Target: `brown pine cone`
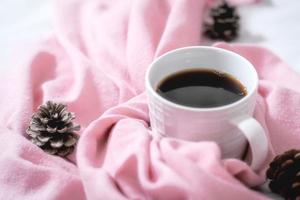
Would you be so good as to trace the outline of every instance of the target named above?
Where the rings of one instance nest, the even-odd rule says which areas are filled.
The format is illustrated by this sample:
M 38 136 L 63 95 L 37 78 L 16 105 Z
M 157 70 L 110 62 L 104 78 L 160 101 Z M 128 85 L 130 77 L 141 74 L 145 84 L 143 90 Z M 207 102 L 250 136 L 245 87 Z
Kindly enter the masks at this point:
M 79 137 L 74 132 L 80 130 L 80 125 L 74 125 L 72 121 L 75 117 L 75 114 L 67 111 L 67 106 L 63 104 L 53 102 L 49 101 L 44 105 L 39 106 L 38 111 L 33 114 L 30 124 L 26 131 L 30 138 L 32 142 L 41 148 L 46 152 L 53 155 L 66 156 L 71 153 L 72 153 Z
M 210 15 L 212 22 L 205 22 L 204 25 L 204 34 L 208 37 L 212 39 L 217 40 L 231 41 L 237 38 L 239 33 L 240 23 L 239 19 L 240 19 L 235 7 L 234 6 L 230 6 L 225 0 L 221 4 L 211 9 L 210 14 Z
M 278 194 L 282 196 L 288 200 L 296 200 L 300 199 L 300 150 L 293 149 L 286 152 L 281 155 L 276 156 L 271 163 L 267 172 L 267 177 L 270 181 L 269 187 L 271 191 Z

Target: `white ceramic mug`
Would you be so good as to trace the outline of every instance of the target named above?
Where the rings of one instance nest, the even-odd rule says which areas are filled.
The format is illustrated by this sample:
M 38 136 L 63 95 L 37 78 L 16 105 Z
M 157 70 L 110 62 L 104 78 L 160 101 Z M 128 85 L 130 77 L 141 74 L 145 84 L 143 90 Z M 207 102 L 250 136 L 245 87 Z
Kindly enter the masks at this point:
M 268 152 L 268 142 L 263 127 L 252 117 L 256 101 L 258 82 L 258 76 L 256 71 L 250 62 L 241 56 L 233 52 L 214 47 L 194 46 L 177 49 L 169 52 L 156 59 L 150 66 L 146 74 L 146 86 L 152 131 L 153 137 L 172 137 L 192 141 L 215 141 L 221 148 L 223 157 L 242 158 L 248 143 L 251 151 L 251 162 L 250 166 L 255 170 L 259 169 L 262 164 L 265 160 Z M 212 69 L 230 74 L 240 81 L 247 88 L 247 95 L 241 99 L 233 103 L 219 107 L 209 108 L 198 108 L 190 107 L 178 104 L 165 99 L 156 92 L 159 83 L 168 76 L 177 72 L 189 69 L 197 69 L 199 68 Z

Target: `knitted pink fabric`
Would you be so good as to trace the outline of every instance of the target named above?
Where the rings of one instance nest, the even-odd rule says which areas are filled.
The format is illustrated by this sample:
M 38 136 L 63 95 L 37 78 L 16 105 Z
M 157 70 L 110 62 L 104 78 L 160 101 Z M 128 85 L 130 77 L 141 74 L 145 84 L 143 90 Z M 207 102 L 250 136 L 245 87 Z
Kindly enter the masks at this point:
M 149 135 L 149 122 L 146 98 L 144 94 L 144 75 L 149 63 L 156 57 L 169 50 L 180 47 L 200 44 L 202 17 L 207 1 L 201 0 L 133 0 L 99 1 L 66 0 L 58 2 L 56 6 L 55 35 L 39 47 L 26 63 L 16 71 L 1 76 L 0 89 L 2 96 L 0 100 L 0 199 L 165 199 L 250 199 L 269 199 L 261 194 L 248 188 L 263 183 L 265 167 L 256 175 L 243 161 L 232 159 L 221 159 L 219 146 L 212 142 L 190 142 L 167 138 L 155 142 Z M 257 101 L 256 116 L 266 129 L 270 140 L 270 153 L 266 165 L 274 155 L 290 148 L 299 147 L 300 93 L 300 76 L 288 68 L 281 60 L 268 50 L 256 46 L 230 45 L 221 43 L 216 46 L 234 51 L 250 60 L 256 68 L 260 78 L 259 97 Z M 76 123 L 82 124 L 81 137 L 75 153 L 67 160 L 59 157 L 48 155 L 29 141 L 26 137 L 25 131 L 31 116 L 38 106 L 48 100 L 67 103 L 71 111 L 77 114 Z

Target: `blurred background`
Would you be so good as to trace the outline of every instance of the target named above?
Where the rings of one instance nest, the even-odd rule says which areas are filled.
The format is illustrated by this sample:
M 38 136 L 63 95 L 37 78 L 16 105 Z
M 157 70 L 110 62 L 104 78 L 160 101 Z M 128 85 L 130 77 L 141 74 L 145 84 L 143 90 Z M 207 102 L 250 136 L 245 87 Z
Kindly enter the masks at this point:
M 300 51 L 300 0 L 262 0 L 257 4 L 237 7 L 241 16 L 241 33 L 239 38 L 233 42 L 259 44 L 269 48 L 278 55 L 294 69 L 300 72 L 300 55 L 298 55 Z M 0 7 L 0 71 L 13 67 L 10 61 L 15 60 L 16 50 L 21 51 L 20 48 L 29 48 L 50 35 L 54 29 L 51 24 L 52 16 L 52 0 L 2 0 Z
M 243 43 L 258 44 L 268 48 L 278 55 L 295 70 L 300 72 L 300 0 L 262 0 L 259 4 L 240 6 L 238 10 L 241 17 L 241 28 L 240 37 L 233 43 Z M 52 24 L 51 26 L 53 9 L 51 0 L 2 0 L 0 7 L 0 74 L 4 72 L 6 69 L 16 67 L 11 63 L 16 60 L 23 60 L 17 52 L 29 49 L 50 36 L 54 30 Z M 281 199 L 270 194 L 273 199 Z M 264 191 L 268 193 L 266 185 Z

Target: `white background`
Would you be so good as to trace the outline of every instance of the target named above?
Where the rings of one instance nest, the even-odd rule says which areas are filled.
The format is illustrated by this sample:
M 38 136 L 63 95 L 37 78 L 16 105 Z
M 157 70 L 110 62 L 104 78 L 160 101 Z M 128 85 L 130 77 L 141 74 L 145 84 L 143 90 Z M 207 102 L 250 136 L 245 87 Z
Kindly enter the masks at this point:
M 258 44 L 269 48 L 276 53 L 292 67 L 300 73 L 300 0 L 263 0 L 259 4 L 241 7 L 239 11 L 242 18 L 242 25 L 241 38 L 236 42 Z M 19 59 L 15 57 L 14 50 L 21 46 L 29 48 L 39 41 L 49 36 L 52 31 L 51 21 L 52 9 L 50 0 L 1 0 L 0 9 L 0 73 L 9 68 L 13 68 L 12 60 Z
M 276 53 L 293 68 L 300 72 L 300 0 L 262 0 L 262 3 L 243 7 L 240 8 L 240 13 L 242 17 L 242 27 L 241 38 L 235 42 L 248 43 L 253 43 L 262 45 L 269 48 Z M 9 62 L 15 58 L 13 52 L 19 45 L 29 47 L 40 40 L 47 37 L 52 32 L 51 19 L 52 11 L 51 0 L 1 0 L 0 9 L 0 73 L 3 68 L 13 67 Z

